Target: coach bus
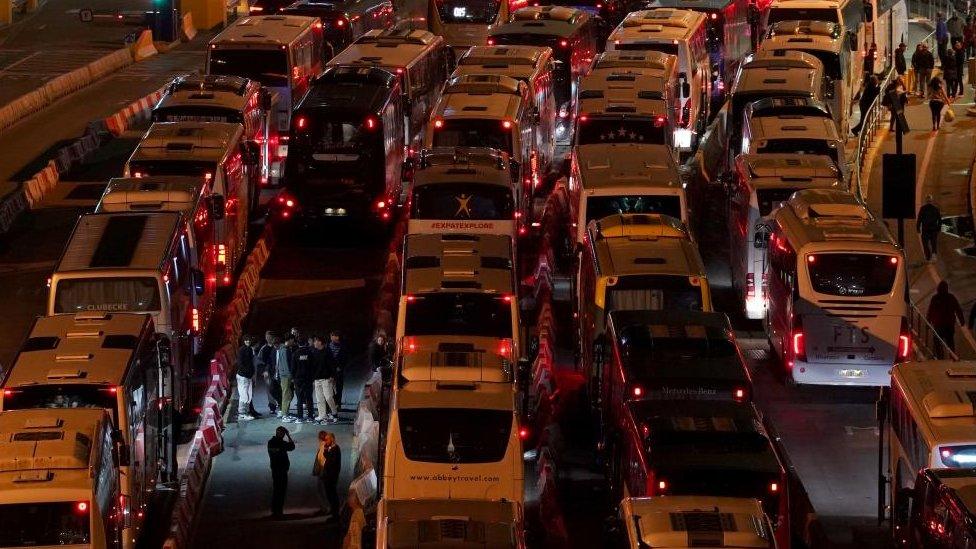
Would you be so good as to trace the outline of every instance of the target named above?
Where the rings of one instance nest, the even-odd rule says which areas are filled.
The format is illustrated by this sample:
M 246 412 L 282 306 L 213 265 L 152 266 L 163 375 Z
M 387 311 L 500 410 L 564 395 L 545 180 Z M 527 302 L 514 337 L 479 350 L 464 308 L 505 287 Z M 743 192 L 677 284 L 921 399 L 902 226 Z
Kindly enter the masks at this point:
M 590 144 L 625 143 L 634 143 L 665 146 L 674 153 L 673 136 L 677 121 L 674 115 L 672 90 L 665 79 L 657 76 L 648 76 L 633 72 L 621 71 L 607 73 L 603 71 L 598 75 L 591 74 L 583 79 L 579 96 L 579 113 L 574 142 L 577 147 Z
M 456 50 L 463 51 L 471 47 L 485 44 L 490 26 L 507 23 L 510 19 L 512 12 L 529 4 L 528 0 L 431 0 L 428 4 L 427 26 L 430 31 L 445 38 L 446 42 Z
M 787 382 L 810 384 L 885 386 L 889 383 L 888 374 L 892 364 L 911 357 L 911 337 L 908 324 L 907 278 L 904 254 L 882 221 L 878 220 L 855 196 L 845 191 L 832 189 L 811 189 L 797 192 L 770 216 L 766 268 L 768 285 L 766 331 L 773 350 L 779 356 Z
M 764 319 L 766 312 L 767 290 L 766 249 L 769 235 L 763 230 L 763 222 L 774 210 L 787 201 L 794 192 L 806 189 L 847 189 L 840 171 L 831 158 L 823 156 L 777 153 L 739 155 L 727 181 L 727 193 L 729 200 L 728 224 L 732 286 L 739 297 L 746 317 L 750 319 Z
M 882 435 L 884 443 L 878 451 L 887 453 L 887 470 L 882 472 L 881 481 L 888 484 L 887 496 L 896 539 L 905 538 L 905 518 L 911 505 L 918 506 L 923 502 L 911 499 L 918 471 L 926 468 L 935 470 L 969 468 L 976 466 L 976 414 L 968 395 L 976 394 L 976 361 L 931 360 L 903 362 L 891 368 L 890 390 L 883 394 L 878 408 L 884 410 Z
M 159 482 L 176 481 L 178 469 L 176 454 L 178 424 L 174 418 L 173 393 L 175 371 L 170 367 L 168 342 L 155 333 L 153 322 L 149 315 L 102 312 L 42 317 L 36 320 L 4 378 L 1 404 L 3 410 L 97 408 L 108 410 L 121 436 L 118 449 L 124 545 L 126 549 L 134 547 Z
M 0 547 L 46 547 L 67 546 L 100 549 L 131 547 L 132 543 L 123 543 L 123 513 L 119 466 L 122 457 L 112 419 L 105 410 L 96 408 L 80 409 L 31 410 L 11 411 L 0 414 L 0 431 L 4 440 L 0 450 Z
M 845 140 L 840 133 L 827 105 L 813 98 L 793 97 L 769 97 L 748 104 L 743 112 L 741 154 L 787 153 L 828 156 L 846 176 Z
M 391 28 L 396 21 L 392 0 L 299 0 L 281 9 L 282 15 L 317 17 L 324 31 L 323 62 L 327 62 L 337 53 L 345 48 L 360 36 L 371 30 Z

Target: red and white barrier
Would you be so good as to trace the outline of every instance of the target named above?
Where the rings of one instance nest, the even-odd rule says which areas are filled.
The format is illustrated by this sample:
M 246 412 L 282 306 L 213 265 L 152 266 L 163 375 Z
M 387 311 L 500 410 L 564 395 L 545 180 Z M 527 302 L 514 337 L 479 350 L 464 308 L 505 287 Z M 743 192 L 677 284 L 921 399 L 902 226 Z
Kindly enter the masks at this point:
M 104 125 L 109 132 L 116 136 L 120 136 L 129 128 L 139 123 L 149 119 L 152 109 L 158 102 L 165 92 L 165 87 L 158 90 L 131 103 L 123 109 L 104 119 Z

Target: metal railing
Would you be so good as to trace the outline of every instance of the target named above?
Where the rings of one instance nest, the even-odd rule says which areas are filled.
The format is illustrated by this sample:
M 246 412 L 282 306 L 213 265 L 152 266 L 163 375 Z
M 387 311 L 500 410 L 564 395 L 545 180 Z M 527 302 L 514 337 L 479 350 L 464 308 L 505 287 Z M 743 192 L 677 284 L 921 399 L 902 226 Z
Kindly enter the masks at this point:
M 909 326 L 914 338 L 915 354 L 925 358 L 932 358 L 959 361 L 960 359 L 957 353 L 949 347 L 923 315 L 914 302 L 910 302 L 909 319 Z
M 874 143 L 877 131 L 882 123 L 888 120 L 883 116 L 888 109 L 882 105 L 883 92 L 894 76 L 894 70 L 889 70 L 880 84 L 880 92 L 865 113 L 860 113 L 864 122 L 861 126 L 861 130 L 858 136 L 858 141 L 853 163 L 852 184 L 857 195 L 861 200 L 865 201 L 862 191 L 861 179 L 866 153 Z

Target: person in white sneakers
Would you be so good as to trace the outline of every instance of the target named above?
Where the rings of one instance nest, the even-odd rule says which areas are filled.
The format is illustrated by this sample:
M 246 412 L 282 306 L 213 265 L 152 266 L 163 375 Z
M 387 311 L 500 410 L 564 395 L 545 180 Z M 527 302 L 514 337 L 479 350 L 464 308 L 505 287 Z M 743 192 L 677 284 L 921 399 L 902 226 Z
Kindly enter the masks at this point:
M 254 419 L 249 413 L 253 395 L 253 378 L 256 372 L 255 365 L 256 339 L 250 335 L 243 336 L 243 345 L 239 348 L 237 356 L 236 375 L 237 387 L 239 400 L 238 405 L 238 421 L 249 421 Z
M 321 336 L 313 336 L 313 347 L 312 362 L 314 375 L 313 388 L 315 401 L 318 412 L 315 421 L 321 424 L 329 424 L 338 422 L 336 415 L 338 411 L 334 396 L 335 385 L 334 381 L 335 375 L 334 363 L 328 355 L 329 351 L 325 348 L 325 342 Z

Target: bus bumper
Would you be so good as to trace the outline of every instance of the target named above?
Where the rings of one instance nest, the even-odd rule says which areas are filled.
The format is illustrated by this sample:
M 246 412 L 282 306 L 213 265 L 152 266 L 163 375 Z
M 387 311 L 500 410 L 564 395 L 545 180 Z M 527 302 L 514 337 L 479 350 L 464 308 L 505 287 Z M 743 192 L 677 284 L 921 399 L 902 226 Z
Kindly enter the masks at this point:
M 869 387 L 890 385 L 890 375 L 891 365 L 845 363 L 841 364 L 829 363 L 815 363 L 796 361 L 792 368 L 792 378 L 797 384 L 808 385 L 863 386 Z

